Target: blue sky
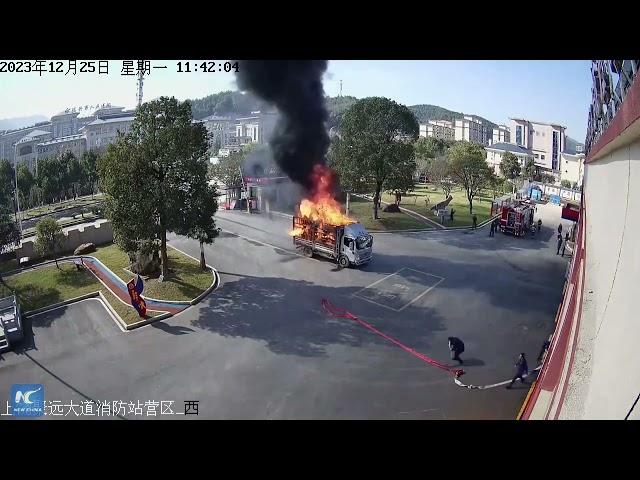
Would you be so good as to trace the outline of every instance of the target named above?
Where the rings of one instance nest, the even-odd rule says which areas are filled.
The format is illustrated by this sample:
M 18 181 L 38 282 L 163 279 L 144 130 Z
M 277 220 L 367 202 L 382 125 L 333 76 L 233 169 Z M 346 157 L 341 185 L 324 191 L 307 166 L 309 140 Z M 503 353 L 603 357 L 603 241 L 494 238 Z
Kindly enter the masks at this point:
M 506 123 L 509 117 L 518 116 L 540 121 L 557 122 L 567 126 L 567 134 L 580 141 L 584 141 L 589 103 L 591 82 L 588 61 L 342 61 L 331 61 L 324 80 L 326 93 L 333 96 L 339 94 L 339 81 L 343 80 L 343 94 L 360 98 L 368 96 L 385 96 L 408 105 L 422 103 L 435 104 L 452 110 L 480 115 L 496 123 Z M 48 117 L 68 107 L 108 102 L 125 107 L 133 107 L 135 103 L 136 85 L 135 77 L 121 76 L 122 61 L 109 61 L 109 75 L 79 73 L 75 76 L 62 73 L 0 73 L 0 118 L 41 114 Z M 167 69 L 153 69 L 145 83 L 145 100 L 164 95 L 173 95 L 180 99 L 200 97 L 223 90 L 235 88 L 234 74 L 225 72 L 205 73 L 201 72 L 179 73 L 176 62 L 152 61 L 153 66 L 167 65 Z M 202 62 L 191 60 L 192 68 Z M 66 73 L 68 61 L 62 67 Z

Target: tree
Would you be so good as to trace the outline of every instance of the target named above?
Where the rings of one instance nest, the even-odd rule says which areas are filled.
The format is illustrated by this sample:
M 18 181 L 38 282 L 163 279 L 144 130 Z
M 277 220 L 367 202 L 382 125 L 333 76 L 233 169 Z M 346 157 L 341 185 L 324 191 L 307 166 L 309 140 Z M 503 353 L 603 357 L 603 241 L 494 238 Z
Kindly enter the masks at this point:
M 218 158 L 218 163 L 210 165 L 209 169 L 211 178 L 215 178 L 224 184 L 227 188 L 240 186 L 242 183 L 242 169 L 246 156 L 245 152 L 235 152 L 228 155 L 230 156 Z
M 469 211 L 473 214 L 473 199 L 487 184 L 491 178 L 491 171 L 487 164 L 485 159 L 486 155 L 484 150 L 481 146 L 467 142 L 458 142 L 449 149 L 449 156 L 451 164 L 451 176 L 465 189 L 467 198 L 469 203 Z
M 561 181 L 561 186 L 565 188 L 571 188 L 572 186 L 571 182 L 570 181 L 565 179 Z
M 25 199 L 29 199 L 30 195 L 31 188 L 35 185 L 35 179 L 33 175 L 28 167 L 25 163 L 21 163 L 17 165 L 17 178 L 18 188 L 20 192 Z
M 536 173 L 536 168 L 534 160 L 530 158 L 528 158 L 525 163 L 524 167 L 523 172 L 524 177 L 529 180 L 533 180 L 534 177 Z
M 510 152 L 503 152 L 502 159 L 500 165 L 500 170 L 504 177 L 510 180 L 513 180 L 519 176 L 521 172 L 521 168 L 520 163 L 516 155 Z
M 431 164 L 435 158 L 444 154 L 447 148 L 446 143 L 442 140 L 432 137 L 421 137 L 414 143 L 415 157 L 417 165 L 417 171 L 419 175 L 428 174 Z
M 430 182 L 436 185 L 437 187 L 442 189 L 446 199 L 448 198 L 453 187 L 453 183 L 451 180 L 451 168 L 449 159 L 445 156 L 439 156 L 431 161 L 429 169 L 426 171 Z
M 183 225 L 187 228 L 177 228 L 176 233 L 185 235 L 199 241 L 200 249 L 200 267 L 203 271 L 207 269 L 204 251 L 204 244 L 212 244 L 219 235 L 220 229 L 216 227 L 214 215 L 218 208 L 216 187 L 206 183 L 199 182 L 194 185 L 194 189 L 189 195 L 189 202 L 184 214 L 190 217 Z
M 166 278 L 168 274 L 168 265 L 166 241 L 167 232 L 192 230 L 194 219 L 200 218 L 190 212 L 190 201 L 198 190 L 206 190 L 208 161 L 206 157 L 208 149 L 208 134 L 203 124 L 192 122 L 191 108 L 189 102 L 180 102 L 173 97 L 161 97 L 156 100 L 145 103 L 137 109 L 135 119 L 127 136 L 120 135 L 117 141 L 109 147 L 97 164 L 104 191 L 107 195 L 107 216 L 111 219 L 116 240 L 128 253 L 142 249 L 148 252 L 160 249 L 161 273 Z
M 416 168 L 414 157 L 414 148 L 412 142 L 418 137 L 419 127 L 414 115 L 407 107 L 386 98 L 370 97 L 355 102 L 344 114 L 341 125 L 341 137 L 334 137 L 330 153 L 330 164 L 339 175 L 342 187 L 349 191 L 365 193 L 374 193 L 373 218 L 378 219 L 378 207 L 381 191 L 386 190 L 406 191 L 413 186 L 413 174 Z
M 35 245 L 37 250 L 43 254 L 46 255 L 50 254 L 54 256 L 56 267 L 59 268 L 57 260 L 57 251 L 62 247 L 64 240 L 62 229 L 55 219 L 50 217 L 48 217 L 39 221 L 36 225 L 36 240 Z
M 71 195 L 74 199 L 79 193 L 81 185 L 86 182 L 86 175 L 81 163 L 72 153 L 71 156 L 66 163 L 66 172 L 65 180 L 71 191 Z
M 503 180 L 495 174 L 495 172 L 491 170 L 490 178 L 487 183 L 492 192 L 492 194 L 494 199 L 497 197 L 499 192 L 501 193 Z
M 504 177 L 511 181 L 513 190 L 511 191 L 515 191 L 515 180 L 520 174 L 521 170 L 520 163 L 516 155 L 510 152 L 503 152 L 502 159 L 499 167 L 501 172 Z
M 87 179 L 89 188 L 90 188 L 92 197 L 94 193 L 94 186 L 98 179 L 97 165 L 98 157 L 95 152 L 90 150 L 91 151 L 84 152 L 81 160 L 81 164 L 83 169 L 85 178 Z
M 0 163 L 0 204 L 5 204 L 11 201 L 15 187 L 15 183 L 14 172 L 13 167 L 9 161 L 4 158 Z

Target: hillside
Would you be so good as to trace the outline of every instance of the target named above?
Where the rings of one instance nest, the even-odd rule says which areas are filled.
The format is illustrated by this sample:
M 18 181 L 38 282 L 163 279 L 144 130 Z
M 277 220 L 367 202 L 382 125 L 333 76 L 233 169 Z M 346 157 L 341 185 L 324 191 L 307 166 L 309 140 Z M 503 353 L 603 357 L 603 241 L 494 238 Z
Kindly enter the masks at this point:
M 46 121 L 49 119 L 45 116 L 39 115 L 32 115 L 34 116 L 17 117 L 2 119 L 0 119 L 0 131 L 6 130 L 10 130 L 19 129 L 25 127 L 31 126 L 39 122 Z
M 194 119 L 201 119 L 211 115 L 248 115 L 251 111 L 262 110 L 270 110 L 268 104 L 249 93 L 243 94 L 237 91 L 226 91 L 207 96 L 199 99 L 188 100 L 191 104 Z M 452 111 L 436 105 L 421 104 L 408 106 L 421 124 L 429 120 L 445 120 L 452 121 L 463 118 L 463 113 Z M 358 100 L 356 97 L 348 96 L 341 97 L 326 97 L 326 102 L 329 113 L 328 128 L 338 126 L 346 110 Z M 489 124 L 490 128 L 497 127 L 494 123 L 479 117 Z

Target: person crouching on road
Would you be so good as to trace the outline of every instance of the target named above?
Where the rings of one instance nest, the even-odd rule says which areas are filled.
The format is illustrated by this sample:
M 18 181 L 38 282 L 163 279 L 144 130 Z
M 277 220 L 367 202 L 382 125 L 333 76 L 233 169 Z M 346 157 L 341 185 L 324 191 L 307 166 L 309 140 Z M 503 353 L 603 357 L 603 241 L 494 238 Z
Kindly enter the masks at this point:
M 524 378 L 524 376 L 528 375 L 528 367 L 526 359 L 524 353 L 521 353 L 515 365 L 516 369 L 516 373 L 511 382 L 506 388 L 511 389 L 514 382 L 519 378 L 523 384 L 527 383 Z
M 451 354 L 451 359 L 459 362 L 459 364 L 463 364 L 463 360 L 458 356 L 464 352 L 464 344 L 459 338 L 455 337 L 448 337 L 449 347 Z

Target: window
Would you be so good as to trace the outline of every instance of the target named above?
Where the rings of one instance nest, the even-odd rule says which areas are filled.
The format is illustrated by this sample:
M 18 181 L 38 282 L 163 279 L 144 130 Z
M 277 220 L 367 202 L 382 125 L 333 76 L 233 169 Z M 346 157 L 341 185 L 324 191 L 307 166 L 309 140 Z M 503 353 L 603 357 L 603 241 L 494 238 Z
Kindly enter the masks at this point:
M 518 125 L 516 128 L 516 142 L 518 145 L 522 145 L 522 126 Z
M 541 160 L 545 160 L 545 155 L 541 155 Z
M 539 157 L 539 155 L 537 154 L 535 154 L 535 159 L 538 159 Z

